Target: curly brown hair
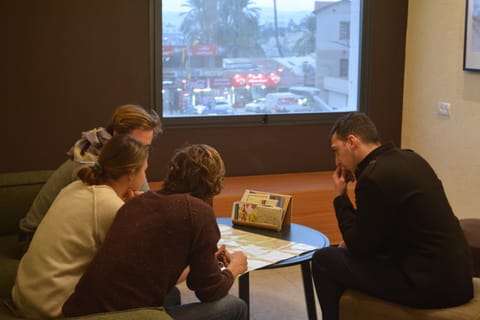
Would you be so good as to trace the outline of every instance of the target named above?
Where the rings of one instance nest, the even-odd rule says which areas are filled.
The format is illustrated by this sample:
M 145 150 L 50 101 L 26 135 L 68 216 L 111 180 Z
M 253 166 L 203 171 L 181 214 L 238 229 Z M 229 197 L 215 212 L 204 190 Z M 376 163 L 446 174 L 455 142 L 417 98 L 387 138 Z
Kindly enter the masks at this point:
M 168 171 L 163 182 L 163 191 L 169 194 L 176 193 L 188 193 L 211 204 L 213 197 L 221 192 L 225 169 L 223 160 L 217 150 L 210 146 L 205 144 L 194 144 L 182 148 L 176 151 L 170 162 Z

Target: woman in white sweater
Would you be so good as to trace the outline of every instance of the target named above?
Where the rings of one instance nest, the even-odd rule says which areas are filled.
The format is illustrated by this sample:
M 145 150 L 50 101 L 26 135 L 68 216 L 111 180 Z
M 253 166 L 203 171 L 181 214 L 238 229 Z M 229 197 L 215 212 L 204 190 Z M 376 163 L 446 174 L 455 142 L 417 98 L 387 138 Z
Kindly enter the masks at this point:
M 15 284 L 12 290 L 12 298 L 20 314 L 24 317 L 30 319 L 56 318 L 61 316 L 62 305 L 72 292 L 79 279 L 102 243 L 109 228 L 118 210 L 126 201 L 136 195 L 145 178 L 145 171 L 147 167 L 148 150 L 143 144 L 127 135 L 116 135 L 104 145 L 98 158 L 98 162 L 91 167 L 82 168 L 78 174 L 80 179 L 66 186 L 58 195 L 37 229 L 28 250 L 20 261 Z

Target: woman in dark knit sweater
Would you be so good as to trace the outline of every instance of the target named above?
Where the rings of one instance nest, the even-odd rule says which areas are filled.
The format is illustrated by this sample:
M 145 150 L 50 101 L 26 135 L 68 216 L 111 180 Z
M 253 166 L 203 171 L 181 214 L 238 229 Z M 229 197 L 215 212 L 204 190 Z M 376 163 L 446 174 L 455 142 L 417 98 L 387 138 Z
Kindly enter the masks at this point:
M 166 295 L 175 285 L 184 269 L 188 267 L 187 285 L 202 302 L 167 308 L 167 312 L 175 319 L 247 319 L 247 308 L 244 302 L 228 293 L 236 277 L 247 270 L 247 257 L 241 252 L 231 253 L 217 248 L 220 234 L 212 206 L 213 197 L 220 192 L 225 171 L 223 161 L 215 149 L 206 145 L 192 145 L 180 149 L 172 158 L 162 189 L 158 191 L 150 191 L 133 199 L 120 209 L 107 235 L 102 247 L 79 282 L 74 292 L 63 306 L 63 316 L 76 316 L 109 311 L 146 307 L 162 306 Z M 220 256 L 224 257 L 226 268 L 221 270 L 219 266 Z

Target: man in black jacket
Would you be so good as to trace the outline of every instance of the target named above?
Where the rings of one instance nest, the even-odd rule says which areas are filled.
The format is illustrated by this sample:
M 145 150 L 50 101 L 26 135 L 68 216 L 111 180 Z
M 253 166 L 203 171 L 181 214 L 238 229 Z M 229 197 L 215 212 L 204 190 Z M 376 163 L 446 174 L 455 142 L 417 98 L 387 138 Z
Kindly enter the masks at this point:
M 463 233 L 448 201 L 440 180 L 427 162 L 413 151 L 399 149 L 390 144 L 381 145 L 374 123 L 364 113 L 352 113 L 338 119 L 330 132 L 331 147 L 335 154 L 336 168 L 332 178 L 336 194 L 334 206 L 343 241 L 338 247 L 331 247 L 318 250 L 313 257 L 313 276 L 324 320 L 337 320 L 339 315 L 339 301 L 342 294 L 348 287 L 395 303 L 420 308 L 437 308 L 455 306 L 468 302 L 473 296 L 472 271 L 470 252 Z M 356 205 L 351 202 L 347 193 L 347 184 L 356 180 L 355 193 Z

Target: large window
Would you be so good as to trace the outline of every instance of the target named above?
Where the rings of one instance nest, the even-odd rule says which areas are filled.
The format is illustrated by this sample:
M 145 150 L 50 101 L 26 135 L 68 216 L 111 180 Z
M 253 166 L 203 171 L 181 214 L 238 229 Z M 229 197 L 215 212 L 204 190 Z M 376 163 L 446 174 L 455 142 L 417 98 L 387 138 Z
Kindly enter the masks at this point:
M 341 0 L 325 1 L 303 0 L 180 0 L 176 1 L 158 1 L 156 10 L 161 14 L 160 40 L 157 36 L 157 46 L 156 60 L 158 64 L 156 79 L 157 99 L 161 101 L 161 113 L 166 123 L 174 119 L 193 123 L 201 118 L 216 118 L 226 122 L 241 119 L 245 123 L 260 116 L 280 119 L 313 118 L 329 113 L 358 110 L 358 104 L 361 32 L 361 0 Z

